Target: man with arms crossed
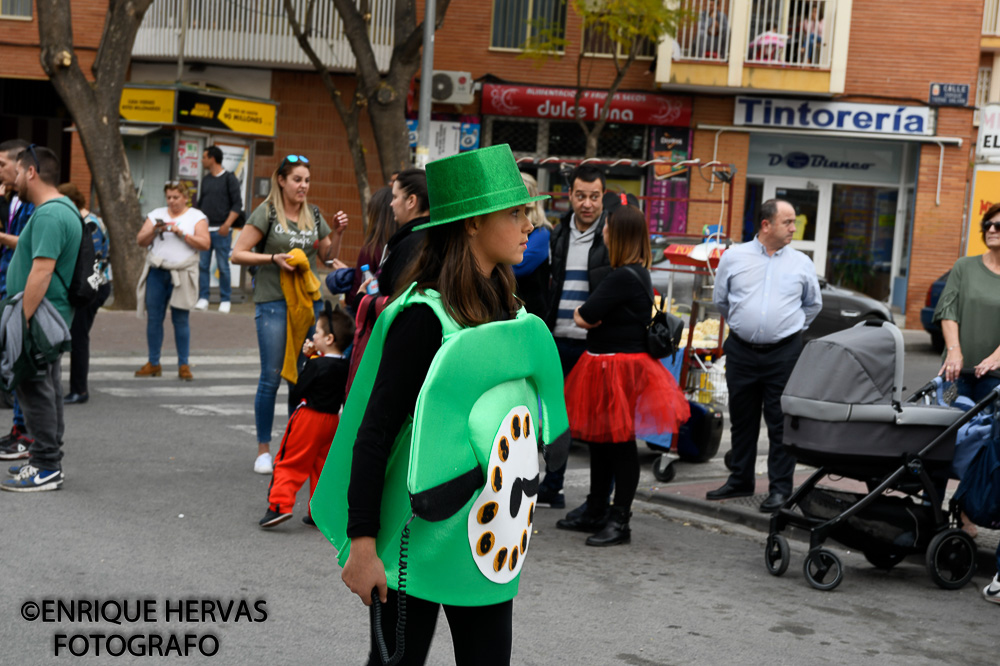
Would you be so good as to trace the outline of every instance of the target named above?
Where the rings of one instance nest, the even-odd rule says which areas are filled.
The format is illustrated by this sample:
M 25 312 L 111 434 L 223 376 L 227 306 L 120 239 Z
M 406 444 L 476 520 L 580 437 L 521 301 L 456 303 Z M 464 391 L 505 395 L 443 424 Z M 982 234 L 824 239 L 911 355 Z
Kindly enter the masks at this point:
M 761 512 L 770 513 L 781 507 L 791 494 L 795 461 L 782 444 L 783 416 L 780 403 L 781 395 L 802 348 L 802 334 L 822 308 L 820 290 L 813 263 L 809 257 L 788 246 L 794 237 L 796 214 L 792 204 L 773 198 L 763 203 L 761 210 L 762 220 L 752 241 L 731 248 L 723 254 L 717 269 L 713 301 L 731 328 L 724 346 L 732 438 L 732 474 L 723 486 L 706 494 L 708 500 L 717 500 L 754 495 L 754 474 L 761 414 L 767 424 L 769 444 L 768 462 L 769 494 L 760 507 Z

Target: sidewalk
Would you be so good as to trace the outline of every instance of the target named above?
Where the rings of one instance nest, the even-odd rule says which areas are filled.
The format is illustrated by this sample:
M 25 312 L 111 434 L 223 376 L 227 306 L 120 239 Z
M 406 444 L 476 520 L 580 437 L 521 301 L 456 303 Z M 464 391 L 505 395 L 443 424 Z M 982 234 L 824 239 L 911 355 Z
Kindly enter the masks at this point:
M 191 353 L 215 352 L 228 349 L 235 354 L 257 354 L 257 342 L 254 318 L 254 303 L 233 303 L 230 314 L 218 314 L 217 309 L 218 305 L 214 302 L 208 311 L 190 311 Z M 146 334 L 146 320 L 138 318 L 134 310 L 128 311 L 101 309 L 95 319 L 91 334 L 91 353 L 95 355 L 124 355 L 143 354 L 147 353 Z M 163 356 L 168 356 L 176 353 L 169 311 L 164 324 Z

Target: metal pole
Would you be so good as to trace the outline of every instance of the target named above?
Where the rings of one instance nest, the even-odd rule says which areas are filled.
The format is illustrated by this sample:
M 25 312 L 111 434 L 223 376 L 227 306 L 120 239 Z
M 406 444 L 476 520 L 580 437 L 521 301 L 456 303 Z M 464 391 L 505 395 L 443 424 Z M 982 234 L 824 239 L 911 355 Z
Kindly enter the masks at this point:
M 425 0 L 425 7 L 422 62 L 418 120 L 418 140 L 416 152 L 416 166 L 423 169 L 429 160 L 430 122 L 432 100 L 431 96 L 433 73 L 434 40 L 435 32 L 434 25 L 436 21 L 436 0 Z
M 182 78 L 184 63 L 184 57 L 186 36 L 190 5 L 190 0 L 184 0 L 182 5 L 181 26 L 179 37 L 178 56 L 178 62 L 176 82 L 180 83 Z

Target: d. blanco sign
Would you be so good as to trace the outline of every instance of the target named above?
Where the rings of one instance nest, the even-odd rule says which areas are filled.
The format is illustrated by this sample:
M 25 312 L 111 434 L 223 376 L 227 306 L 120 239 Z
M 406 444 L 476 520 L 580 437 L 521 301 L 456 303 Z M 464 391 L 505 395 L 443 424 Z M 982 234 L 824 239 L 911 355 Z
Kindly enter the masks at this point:
M 737 97 L 734 114 L 734 126 L 759 126 L 786 129 L 803 129 L 881 134 L 934 135 L 931 111 L 928 107 L 905 106 L 772 98 Z
M 977 155 L 983 158 L 996 157 L 1000 156 L 1000 103 L 988 103 L 980 109 L 980 122 L 977 143 Z

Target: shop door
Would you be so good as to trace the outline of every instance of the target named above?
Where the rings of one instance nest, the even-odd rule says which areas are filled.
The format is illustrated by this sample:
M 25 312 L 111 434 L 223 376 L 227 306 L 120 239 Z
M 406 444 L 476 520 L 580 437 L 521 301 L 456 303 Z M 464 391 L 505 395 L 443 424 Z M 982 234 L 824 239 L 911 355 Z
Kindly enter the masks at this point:
M 791 203 L 795 209 L 797 216 L 795 237 L 791 245 L 812 258 L 818 275 L 825 278 L 827 263 L 827 245 L 828 241 L 832 183 L 825 181 L 815 181 L 799 178 L 769 178 L 765 179 L 763 196 L 765 200 L 776 198 L 785 200 Z

